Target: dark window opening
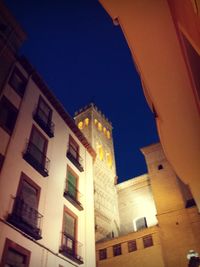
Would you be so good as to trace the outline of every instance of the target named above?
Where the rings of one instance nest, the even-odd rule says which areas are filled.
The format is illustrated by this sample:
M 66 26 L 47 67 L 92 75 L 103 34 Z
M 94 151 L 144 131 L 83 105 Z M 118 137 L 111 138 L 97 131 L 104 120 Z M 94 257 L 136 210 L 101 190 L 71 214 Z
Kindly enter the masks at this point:
M 38 205 L 40 192 L 40 188 L 28 177 L 24 174 L 22 173 L 17 193 L 16 197 L 14 199 L 14 203 L 12 213 L 10 214 L 9 215 L 7 220 L 12 224 L 19 228 L 26 233 L 32 237 L 37 240 L 41 239 L 41 229 L 40 229 L 42 217 L 43 217 L 38 211 Z
M 6 97 L 2 97 L 2 98 L 0 101 L 0 125 L 7 133 L 11 135 L 13 130 L 15 126 L 16 121 L 18 113 L 18 111 L 14 106 Z
M 24 76 L 19 70 L 20 69 L 15 68 L 13 71 L 9 80 L 9 83 L 14 90 L 16 91 L 19 96 L 23 97 L 25 90 L 27 82 L 27 80 Z
M 0 266 L 9 267 L 28 267 L 29 265 L 31 252 L 28 250 L 19 245 L 12 241 L 8 239 L 6 239 L 6 240 L 3 253 L 2 256 L 2 258 Z
M 36 127 L 33 126 L 30 137 L 29 141 L 28 141 L 26 149 L 23 155 L 23 158 L 33 167 L 42 175 L 45 177 L 49 175 L 48 172 L 50 160 L 46 157 L 47 145 L 48 142 L 46 138 L 38 131 Z
M 147 228 L 147 222 L 145 217 L 143 217 L 136 220 L 136 231 L 146 228 Z
M 107 249 L 106 248 L 104 249 L 99 250 L 99 260 L 102 260 L 107 259 Z
M 117 244 L 113 246 L 113 254 L 114 256 L 118 256 L 122 254 L 121 248 L 121 244 Z
M 33 117 L 34 119 L 38 124 L 45 132 L 50 138 L 54 136 L 54 124 L 52 121 L 52 110 L 44 100 L 40 97 L 38 103 L 38 105 L 34 113 Z
M 79 170 L 81 172 L 83 171 L 82 160 L 82 159 L 79 154 L 79 146 L 71 136 L 69 136 L 69 143 L 67 153 L 68 160 L 69 158 L 70 160 Z
M 132 252 L 137 250 L 137 247 L 136 240 L 132 240 L 128 242 L 128 252 Z
M 162 170 L 163 169 L 163 165 L 161 164 L 159 165 L 158 166 L 158 170 Z
M 143 242 L 144 248 L 146 248 L 152 246 L 153 246 L 153 240 L 151 235 L 148 235 L 143 237 Z

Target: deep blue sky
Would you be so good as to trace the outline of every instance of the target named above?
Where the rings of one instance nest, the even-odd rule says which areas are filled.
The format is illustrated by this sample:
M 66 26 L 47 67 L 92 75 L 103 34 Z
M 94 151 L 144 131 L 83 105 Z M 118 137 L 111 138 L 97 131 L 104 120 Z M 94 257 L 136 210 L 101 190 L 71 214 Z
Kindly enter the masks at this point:
M 44 0 L 40 1 L 14 0 L 5 0 L 5 2 L 29 37 L 21 49 L 20 53 L 25 55 L 36 68 L 51 89 L 64 106 L 69 113 L 73 116 L 76 111 L 90 102 L 94 102 L 110 120 L 114 126 L 113 133 L 117 172 L 119 178 L 119 182 L 137 176 L 146 172 L 146 165 L 142 154 L 139 149 L 158 140 L 153 116 L 148 106 L 144 97 L 139 78 L 134 66 L 129 49 L 119 26 L 114 26 L 111 19 L 101 5 L 96 0 Z

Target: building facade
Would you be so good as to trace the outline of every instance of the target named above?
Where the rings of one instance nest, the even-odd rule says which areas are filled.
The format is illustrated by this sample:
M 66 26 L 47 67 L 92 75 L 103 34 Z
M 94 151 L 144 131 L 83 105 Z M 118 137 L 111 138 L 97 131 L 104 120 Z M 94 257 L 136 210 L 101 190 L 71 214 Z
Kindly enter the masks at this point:
M 150 177 L 146 174 L 139 176 L 118 184 L 116 185 L 118 194 L 118 199 L 120 222 L 120 236 L 128 234 L 132 232 L 135 232 L 145 228 L 150 227 L 157 225 L 157 219 L 156 215 L 157 215 L 154 198 L 152 192 Z
M 21 57 L 9 64 L 9 72 L 5 71 L 5 77 L 0 96 L 0 156 L 1 160 L 0 175 L 0 266 L 53 267 L 85 266 L 90 267 L 95 265 L 95 249 L 93 181 L 93 164 L 96 154 L 75 123 L 55 97 L 37 72 L 26 59 Z M 7 20 L 8 14 L 1 9 L 3 25 L 10 27 L 10 15 Z
M 105 117 L 101 111 L 93 104 L 90 104 L 76 113 L 75 119 L 76 123 L 94 149 L 97 155 L 96 159 L 94 163 L 94 194 L 95 216 L 95 227 L 96 241 L 118 236 L 120 231 L 119 227 L 120 227 L 119 219 L 118 204 L 117 190 L 115 185 L 117 182 L 115 159 L 112 134 L 112 126 L 110 122 Z
M 154 114 L 161 143 L 163 147 L 166 157 L 181 180 L 190 186 L 193 196 L 200 211 L 200 180 L 199 176 L 200 170 L 200 83 L 199 75 L 200 69 L 200 0 L 155 0 L 157 1 L 141 0 L 127 1 L 121 0 L 117 1 L 113 0 L 100 0 L 100 1 L 115 23 L 120 26 L 130 49 L 136 67 L 141 79 L 145 96 L 150 108 Z
M 122 235 L 118 238 L 96 244 L 97 255 L 97 266 L 124 266 L 128 267 L 135 266 L 141 266 L 145 267 L 154 266 L 177 267 L 177 266 L 184 267 L 188 266 L 187 254 L 191 250 L 200 252 L 200 217 L 199 212 L 188 185 L 184 184 L 175 173 L 171 165 L 166 158 L 160 144 L 155 144 L 141 149 L 142 153 L 144 154 L 148 169 L 148 175 L 144 175 L 122 183 L 117 185 L 119 197 L 119 207 L 121 223 Z

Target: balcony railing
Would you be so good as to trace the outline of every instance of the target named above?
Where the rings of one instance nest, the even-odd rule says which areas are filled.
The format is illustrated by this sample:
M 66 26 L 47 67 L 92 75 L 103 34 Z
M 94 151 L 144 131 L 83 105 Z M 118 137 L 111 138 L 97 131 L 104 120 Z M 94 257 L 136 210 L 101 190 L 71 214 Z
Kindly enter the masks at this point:
M 79 242 L 75 240 L 66 233 L 64 231 L 62 234 L 62 244 L 59 250 L 59 254 L 60 253 L 77 263 L 79 264 L 83 264 L 82 251 L 82 244 Z
M 84 172 L 82 171 L 84 170 L 82 164 L 83 160 L 76 150 L 69 144 L 67 152 L 67 156 L 70 161 L 78 168 L 80 172 Z
M 45 114 L 43 110 L 38 107 L 37 107 L 34 113 L 33 114 L 33 118 L 38 124 L 46 133 L 50 138 L 53 137 L 54 137 L 54 132 L 55 124 L 53 122 L 49 120 L 49 117 Z
M 26 148 L 23 154 L 23 158 L 33 167 L 39 172 L 42 176 L 47 177 L 49 172 L 49 167 L 50 161 L 42 151 L 34 144 L 30 141 L 26 143 Z
M 41 228 L 40 230 L 42 218 L 43 216 L 35 209 L 25 202 L 24 201 L 23 199 L 19 197 L 15 197 L 14 200 L 13 208 L 12 213 L 8 215 L 7 221 L 27 234 L 32 237 L 36 240 L 38 240 L 42 238 L 41 233 Z
M 81 203 L 81 199 L 83 195 L 79 192 L 75 186 L 67 179 L 66 182 L 64 194 L 64 197 L 74 205 L 77 209 L 82 210 L 83 210 L 83 207 Z

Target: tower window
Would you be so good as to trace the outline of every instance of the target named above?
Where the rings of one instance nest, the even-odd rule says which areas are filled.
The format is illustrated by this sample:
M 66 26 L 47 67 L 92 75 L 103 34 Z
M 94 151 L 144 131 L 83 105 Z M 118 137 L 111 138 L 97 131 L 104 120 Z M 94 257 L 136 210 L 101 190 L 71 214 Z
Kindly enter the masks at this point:
M 163 169 L 163 165 L 161 164 L 159 165 L 158 166 L 158 170 L 162 170 Z

